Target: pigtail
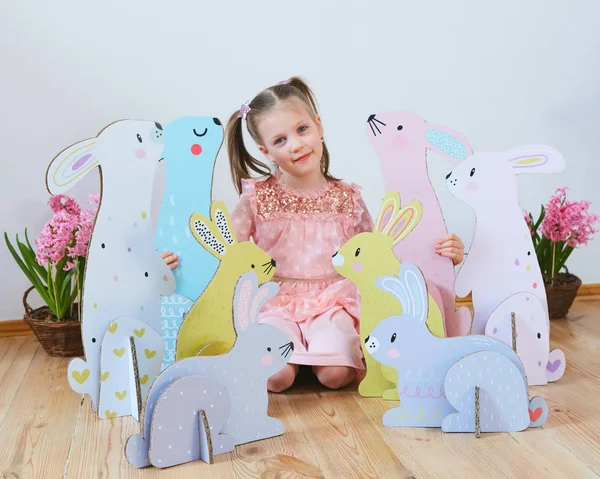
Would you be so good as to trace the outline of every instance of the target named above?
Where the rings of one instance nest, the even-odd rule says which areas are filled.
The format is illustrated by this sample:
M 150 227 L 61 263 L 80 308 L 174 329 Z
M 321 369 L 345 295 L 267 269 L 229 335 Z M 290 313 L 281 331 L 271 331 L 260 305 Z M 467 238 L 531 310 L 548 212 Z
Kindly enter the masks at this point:
M 227 147 L 229 159 L 231 176 L 234 184 L 238 193 L 241 194 L 242 190 L 242 179 L 246 179 L 251 178 L 250 170 L 262 175 L 270 175 L 270 171 L 266 165 L 253 157 L 246 149 L 243 138 L 243 120 L 239 115 L 239 111 L 235 111 L 231 116 L 228 122 L 226 130 L 227 142 Z

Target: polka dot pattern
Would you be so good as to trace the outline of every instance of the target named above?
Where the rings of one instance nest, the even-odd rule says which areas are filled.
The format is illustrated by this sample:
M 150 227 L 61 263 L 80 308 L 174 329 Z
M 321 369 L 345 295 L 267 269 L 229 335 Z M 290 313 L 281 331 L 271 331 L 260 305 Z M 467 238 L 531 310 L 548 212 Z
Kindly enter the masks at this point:
M 431 129 L 426 132 L 426 139 L 435 147 L 452 157 L 461 160 L 468 158 L 468 152 L 466 147 L 457 139 L 453 136 L 440 130 Z
M 221 255 L 225 254 L 226 250 L 225 246 L 215 237 L 208 227 L 204 222 L 198 220 L 194 222 L 194 228 L 197 233 L 207 246 L 216 252 Z
M 221 210 L 217 210 L 215 213 L 216 224 L 220 232 L 227 243 L 231 245 L 234 244 L 233 236 L 230 231 L 225 213 Z

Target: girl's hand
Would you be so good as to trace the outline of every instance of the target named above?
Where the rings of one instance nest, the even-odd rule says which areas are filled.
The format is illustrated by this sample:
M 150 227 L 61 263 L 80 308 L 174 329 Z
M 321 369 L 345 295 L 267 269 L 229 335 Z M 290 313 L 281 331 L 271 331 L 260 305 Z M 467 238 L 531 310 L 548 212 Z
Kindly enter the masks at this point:
M 177 262 L 178 257 L 179 256 L 167 251 L 160 254 L 161 258 L 165 260 L 165 262 L 169 267 L 172 270 L 178 267 L 179 265 L 178 260 Z
M 440 255 L 452 259 L 454 266 L 462 262 L 464 258 L 464 246 L 461 240 L 455 234 L 451 234 L 447 236 L 442 238 L 438 242 L 434 247 L 435 252 Z

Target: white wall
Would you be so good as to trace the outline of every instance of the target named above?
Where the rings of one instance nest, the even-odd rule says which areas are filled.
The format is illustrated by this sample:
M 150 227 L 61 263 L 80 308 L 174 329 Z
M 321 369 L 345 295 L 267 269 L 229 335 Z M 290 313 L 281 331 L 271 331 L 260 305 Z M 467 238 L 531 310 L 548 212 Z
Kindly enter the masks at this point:
M 537 211 L 557 186 L 569 185 L 572 198 L 592 200 L 595 211 L 600 213 L 600 193 L 595 185 L 600 175 L 600 34 L 596 22 L 600 15 L 600 3 L 593 0 L 507 0 L 499 2 L 477 0 L 366 1 L 331 2 L 307 0 L 300 2 L 262 1 L 218 2 L 178 1 L 30 2 L 2 2 L 0 9 L 0 138 L 2 147 L 0 185 L 0 226 L 12 236 L 27 226 L 34 236 L 50 216 L 44 182 L 47 163 L 64 147 L 95 134 L 110 121 L 123 118 L 158 120 L 164 124 L 180 116 L 194 114 L 219 116 L 224 123 L 232 111 L 263 88 L 297 73 L 305 77 L 318 95 L 335 174 L 362 184 L 369 209 L 375 211 L 383 191 L 380 172 L 364 165 L 375 163 L 374 153 L 363 131 L 368 114 L 389 109 L 411 109 L 430 121 L 458 130 L 470 140 L 474 150 L 503 149 L 525 143 L 547 143 L 561 150 L 568 162 L 568 170 L 558 175 L 520 178 L 521 206 Z M 0 319 L 15 319 L 23 316 L 20 298 L 28 283 L 3 246 L 0 250 Z M 474 227 L 471 210 L 450 196 L 443 184 L 439 191 L 449 228 L 469 244 Z M 587 283 L 600 282 L 600 238 L 573 254 L 568 267 Z M 233 207 L 236 197 L 228 176 L 227 158 L 222 150 L 217 163 L 214 195 Z M 73 193 L 80 200 L 98 189 L 98 179 L 91 177 L 79 183 Z M 450 166 L 431 154 L 432 176 L 439 176 Z

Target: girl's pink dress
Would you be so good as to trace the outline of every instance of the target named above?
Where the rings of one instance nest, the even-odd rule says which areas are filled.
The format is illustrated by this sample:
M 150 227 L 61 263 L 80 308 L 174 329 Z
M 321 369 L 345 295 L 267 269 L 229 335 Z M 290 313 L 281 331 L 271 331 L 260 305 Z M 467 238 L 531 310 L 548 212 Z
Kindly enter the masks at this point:
M 357 186 L 338 181 L 330 181 L 323 187 L 315 189 L 295 189 L 283 184 L 280 174 L 272 177 L 244 180 L 240 201 L 232 214 L 232 221 L 239 241 L 252 240 L 276 261 L 276 272 L 273 280 L 280 285 L 280 291 L 260 312 L 260 322 L 272 324 L 284 331 L 294 343 L 294 352 L 289 363 L 328 366 L 348 366 L 360 369 L 364 368 L 358 333 L 359 303 L 358 291 L 353 283 L 337 274 L 332 264 L 332 255 L 346 242 L 358 233 L 372 231 L 373 222 Z

